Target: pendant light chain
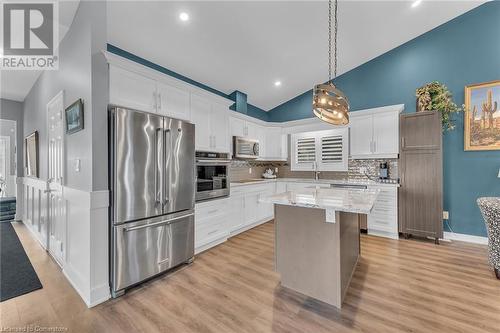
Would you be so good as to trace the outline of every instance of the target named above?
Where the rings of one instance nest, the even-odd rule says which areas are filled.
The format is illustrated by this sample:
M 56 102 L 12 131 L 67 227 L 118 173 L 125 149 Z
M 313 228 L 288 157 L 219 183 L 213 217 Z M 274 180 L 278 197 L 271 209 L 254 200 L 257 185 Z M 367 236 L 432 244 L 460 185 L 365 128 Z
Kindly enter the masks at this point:
M 337 58 L 338 20 L 338 0 L 328 0 L 328 44 L 328 69 L 329 81 L 326 83 L 321 83 L 314 86 L 313 93 L 312 109 L 314 115 L 321 120 L 333 125 L 345 125 L 349 124 L 349 102 L 345 94 L 339 89 L 332 82 L 337 76 L 338 63 Z M 336 22 L 331 22 L 333 18 Z
M 331 82 L 332 78 L 332 35 L 331 30 L 332 22 L 332 2 L 333 1 L 329 0 L 329 14 L 328 29 L 328 33 L 329 39 L 328 37 L 329 49 L 328 58 L 329 82 Z
M 334 51 L 333 50 L 334 60 L 334 73 L 332 78 L 332 0 L 329 0 L 329 14 L 328 31 L 329 37 L 328 41 L 329 45 L 329 83 L 337 76 L 337 42 L 338 22 L 337 18 L 338 8 L 338 0 L 334 0 L 334 15 L 335 19 L 334 24 L 334 41 L 333 45 Z
M 334 78 L 338 77 L 337 76 L 337 43 L 338 23 L 338 15 L 337 17 L 338 9 L 338 0 L 335 0 L 334 11 L 335 22 L 334 31 Z

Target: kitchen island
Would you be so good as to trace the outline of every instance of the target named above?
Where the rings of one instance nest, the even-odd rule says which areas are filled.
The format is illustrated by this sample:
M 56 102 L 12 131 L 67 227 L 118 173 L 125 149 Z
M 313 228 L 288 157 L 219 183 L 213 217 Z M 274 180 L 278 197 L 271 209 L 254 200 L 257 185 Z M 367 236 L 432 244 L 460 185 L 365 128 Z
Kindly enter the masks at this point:
M 261 197 L 260 201 L 274 204 L 275 216 L 275 269 L 280 274 L 282 286 L 340 308 L 354 271 L 360 254 L 359 223 L 359 214 L 366 214 L 370 213 L 380 190 L 354 189 L 309 188 Z

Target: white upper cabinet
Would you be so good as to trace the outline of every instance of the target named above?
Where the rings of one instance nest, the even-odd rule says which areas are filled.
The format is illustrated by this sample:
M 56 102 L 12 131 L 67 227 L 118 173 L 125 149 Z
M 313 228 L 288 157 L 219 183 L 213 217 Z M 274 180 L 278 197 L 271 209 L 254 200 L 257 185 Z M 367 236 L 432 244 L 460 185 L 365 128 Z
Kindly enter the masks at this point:
M 166 84 L 162 82 L 157 82 L 158 104 L 158 112 L 163 115 L 174 118 L 188 121 L 191 119 L 190 114 L 190 95 L 189 91 L 170 85 Z
M 212 112 L 210 122 L 211 131 L 213 143 L 213 147 L 215 151 L 225 152 L 229 152 L 229 130 L 228 113 L 229 111 L 227 106 L 217 103 L 212 103 Z
M 109 91 L 110 97 L 110 103 L 115 105 L 139 110 L 147 112 L 156 112 L 157 101 L 156 88 L 156 82 L 155 80 L 134 72 L 126 70 L 117 66 L 110 66 L 110 87 Z
M 389 112 L 385 113 L 381 113 L 373 118 L 373 139 L 374 143 L 373 149 L 375 154 L 391 155 L 392 154 L 399 154 L 399 113 L 393 112 Z
M 246 128 L 246 132 L 245 136 L 251 139 L 258 139 L 262 132 L 260 126 L 251 122 L 247 121 L 245 124 Z
M 262 133 L 262 126 L 256 124 L 252 122 L 241 119 L 237 117 L 231 116 L 230 119 L 230 135 L 233 136 L 246 137 L 246 138 L 258 140 Z
M 272 160 L 287 160 L 287 149 L 286 135 L 282 133 L 282 129 L 279 127 L 269 127 L 265 129 L 265 146 L 264 155 L 261 156 L 265 159 Z
M 242 119 L 230 116 L 229 118 L 230 130 L 230 136 L 233 137 L 233 136 L 244 137 L 246 136 L 246 121 Z
M 300 133 L 291 134 L 291 171 L 348 171 L 348 128 L 338 128 L 330 130 Z
M 355 159 L 392 158 L 397 158 L 399 153 L 399 114 L 403 108 L 399 106 L 395 106 L 388 110 L 384 110 L 385 108 L 356 112 L 351 113 L 350 122 L 350 156 Z
M 211 109 L 211 105 L 209 100 L 198 95 L 192 94 L 191 97 L 191 113 L 192 121 L 195 125 L 195 142 L 196 150 L 210 151 L 212 148 L 212 134 L 210 126 Z
M 196 135 L 195 142 L 196 150 L 223 152 L 229 152 L 228 118 L 228 107 L 222 104 L 215 102 L 208 98 L 194 94 L 191 94 L 191 118 L 196 127 Z
M 372 144 L 373 122 L 373 115 L 368 115 L 356 117 L 351 115 L 350 120 L 350 156 L 369 155 L 372 153 Z
M 259 141 L 259 160 L 264 160 L 281 161 L 287 159 L 287 135 L 283 133 L 282 128 L 277 126 L 270 126 L 260 125 L 254 122 L 243 119 L 238 116 L 229 116 L 229 131 L 231 144 L 232 146 L 232 137 L 235 136 L 243 137 Z

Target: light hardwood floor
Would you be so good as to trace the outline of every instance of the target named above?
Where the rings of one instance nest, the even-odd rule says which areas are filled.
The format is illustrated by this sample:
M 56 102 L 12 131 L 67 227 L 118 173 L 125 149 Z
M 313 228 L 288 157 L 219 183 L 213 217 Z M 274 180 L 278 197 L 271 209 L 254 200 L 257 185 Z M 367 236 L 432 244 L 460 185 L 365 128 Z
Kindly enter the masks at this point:
M 341 311 L 280 288 L 278 275 L 273 271 L 273 253 L 274 227 L 271 222 L 232 238 L 227 242 L 198 256 L 193 264 L 135 289 L 118 299 L 109 301 L 89 310 L 65 279 L 58 267 L 33 239 L 24 225 L 15 224 L 15 228 L 44 286 L 41 290 L 0 303 L 1 327 L 21 327 L 29 325 L 66 327 L 72 332 L 341 332 L 500 332 L 500 283 L 486 264 L 486 247 L 456 242 L 437 245 L 430 241 L 392 240 L 362 235 L 362 255 Z

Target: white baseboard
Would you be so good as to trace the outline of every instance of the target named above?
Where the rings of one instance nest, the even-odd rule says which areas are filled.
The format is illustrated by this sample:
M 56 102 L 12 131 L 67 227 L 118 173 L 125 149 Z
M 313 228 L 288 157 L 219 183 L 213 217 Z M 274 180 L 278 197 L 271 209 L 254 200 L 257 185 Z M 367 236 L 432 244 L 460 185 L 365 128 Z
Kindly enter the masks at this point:
M 232 237 L 237 235 L 243 232 L 247 231 L 256 227 L 260 225 L 268 222 L 274 219 L 274 216 L 272 216 L 261 220 L 245 226 L 239 229 L 231 231 L 229 237 Z
M 85 290 L 81 290 L 85 287 L 84 279 L 80 276 L 79 272 L 74 269 L 70 264 L 66 264 L 63 269 L 62 271 L 65 277 L 80 296 L 87 306 L 87 307 L 91 307 L 90 304 L 90 300 L 88 294 Z
M 111 296 L 109 284 L 106 283 L 96 287 L 91 290 L 91 299 L 89 303 L 87 303 L 88 308 L 93 307 L 106 301 L 111 298 Z
M 444 240 L 451 240 L 460 241 L 478 244 L 487 245 L 488 243 L 488 238 L 486 237 L 476 236 L 472 235 L 462 234 L 450 232 L 444 232 Z

